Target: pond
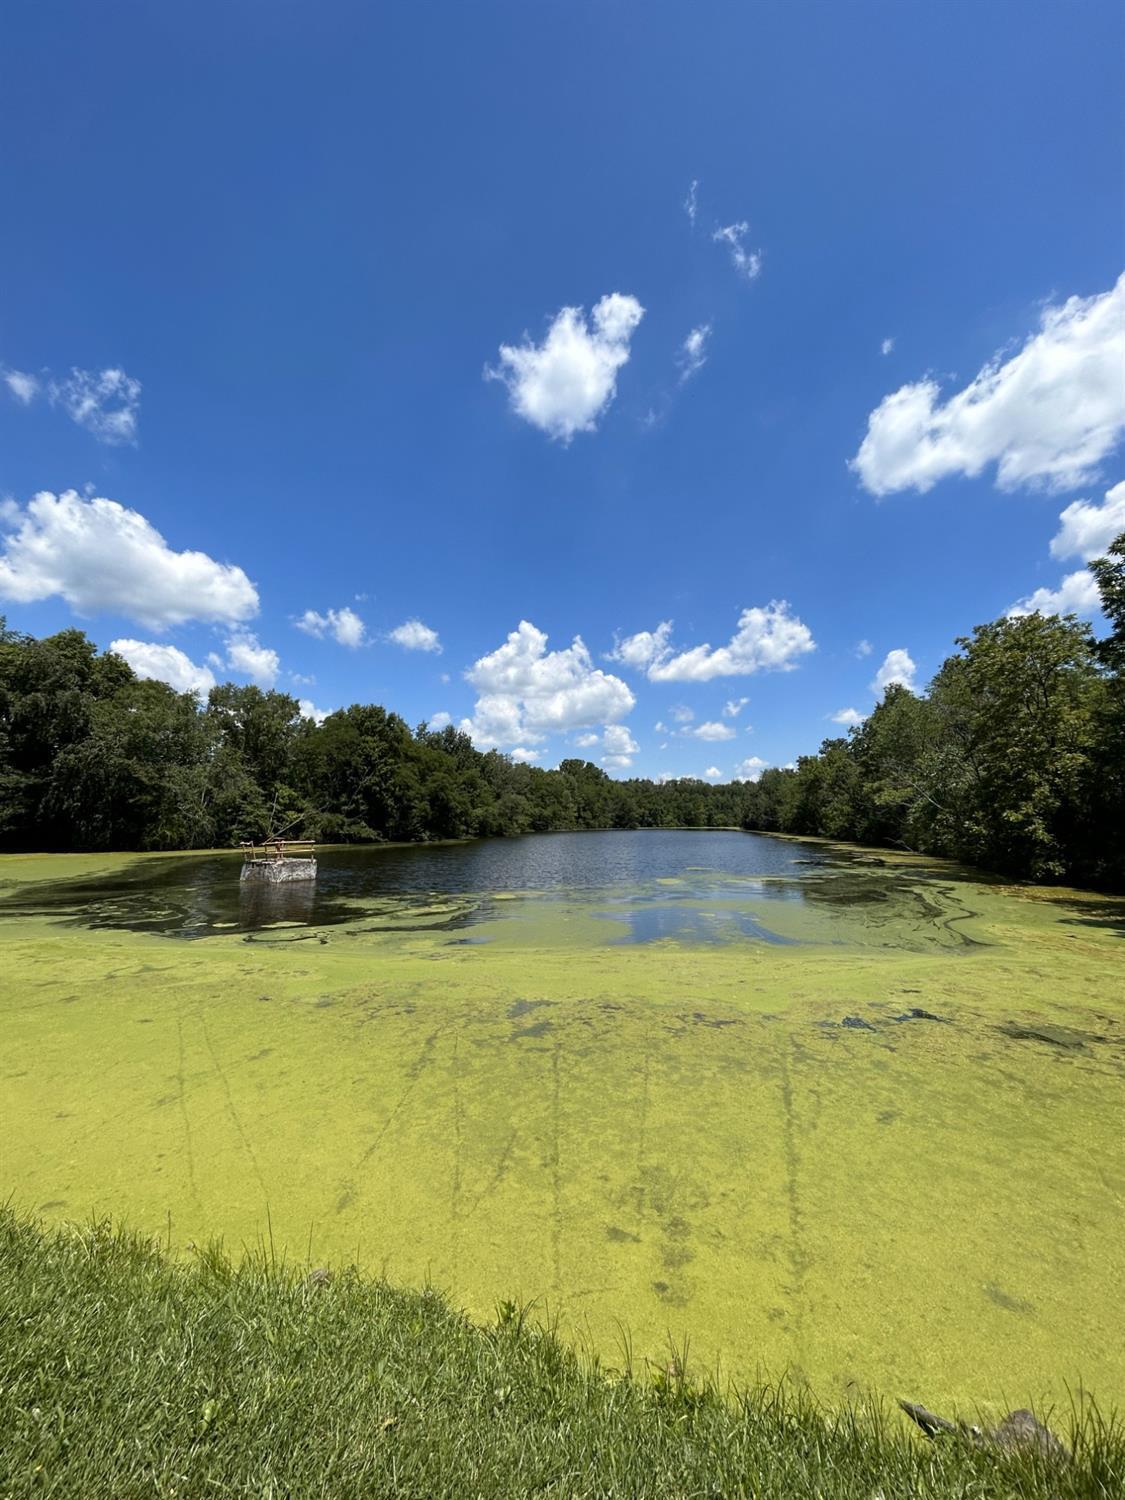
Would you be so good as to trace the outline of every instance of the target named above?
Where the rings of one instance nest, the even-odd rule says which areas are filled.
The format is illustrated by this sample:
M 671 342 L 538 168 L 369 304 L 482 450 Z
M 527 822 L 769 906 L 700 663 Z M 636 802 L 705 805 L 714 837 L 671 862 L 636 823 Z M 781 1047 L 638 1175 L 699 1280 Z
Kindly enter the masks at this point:
M 1125 1300 L 1125 1170 L 1119 1138 L 1125 1095 L 1125 921 L 1122 903 L 1076 892 L 1027 890 L 916 857 L 717 831 L 556 834 L 482 844 L 324 851 L 317 887 L 274 907 L 245 898 L 237 854 L 0 857 L 0 941 L 3 945 L 0 1192 L 50 1220 L 111 1213 L 160 1236 L 178 1255 L 219 1236 L 233 1249 L 266 1239 L 293 1260 L 358 1264 L 412 1285 L 430 1279 L 478 1318 L 504 1299 L 525 1300 L 614 1365 L 626 1337 L 636 1364 L 667 1362 L 669 1339 L 735 1380 L 785 1373 L 832 1401 L 870 1390 L 963 1407 L 1057 1401 L 1091 1390 L 1106 1407 L 1125 1398 L 1118 1310 Z
M 0 903 L 0 918 L 49 917 L 96 929 L 121 929 L 194 939 L 231 931 L 259 934 L 259 941 L 301 941 L 312 931 L 362 923 L 365 931 L 449 931 L 495 923 L 534 922 L 539 939 L 563 939 L 576 912 L 614 925 L 583 927 L 584 940 L 596 943 L 646 943 L 668 938 L 705 944 L 745 939 L 775 943 L 823 940 L 962 947 L 973 939 L 949 925 L 971 914 L 956 901 L 947 875 L 921 862 L 917 866 L 730 830 L 631 830 L 407 846 L 341 846 L 319 851 L 317 880 L 271 886 L 238 881 L 238 852 L 138 857 L 81 876 L 27 884 Z M 492 929 L 460 941 L 488 942 Z

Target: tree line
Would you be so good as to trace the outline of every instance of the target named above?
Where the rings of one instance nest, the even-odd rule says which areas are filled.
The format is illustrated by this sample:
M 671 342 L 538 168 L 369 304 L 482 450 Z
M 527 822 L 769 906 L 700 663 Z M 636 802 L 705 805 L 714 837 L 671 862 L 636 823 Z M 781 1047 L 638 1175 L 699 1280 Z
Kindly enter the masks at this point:
M 213 687 L 205 704 L 160 682 L 139 679 L 123 659 L 98 648 L 77 628 L 37 639 L 0 626 L 0 847 L 9 850 L 185 849 L 233 845 L 286 828 L 323 841 L 418 841 L 581 829 L 721 826 L 824 836 L 945 855 L 1022 878 L 1125 885 L 1125 534 L 1094 568 L 1113 633 L 1101 643 L 1075 618 L 1035 615 L 978 626 L 943 665 L 923 696 L 894 685 L 864 723 L 788 769 L 767 769 L 758 782 L 712 785 L 700 780 L 614 780 L 592 762 L 569 758 L 552 770 L 514 762 L 497 750 L 481 751 L 456 727 L 415 727 L 378 705 L 351 705 L 314 724 L 287 693 L 229 684 Z
M 977 626 L 942 665 L 922 696 L 893 685 L 869 717 L 844 738 L 827 738 L 816 755 L 800 757 L 793 771 L 767 770 L 754 789 L 746 826 L 765 831 L 811 834 L 944 856 L 1027 880 L 1125 888 L 1125 532 L 1112 543 L 1105 557 L 1090 564 L 1112 632 L 1101 642 L 1074 616 L 1032 614 Z

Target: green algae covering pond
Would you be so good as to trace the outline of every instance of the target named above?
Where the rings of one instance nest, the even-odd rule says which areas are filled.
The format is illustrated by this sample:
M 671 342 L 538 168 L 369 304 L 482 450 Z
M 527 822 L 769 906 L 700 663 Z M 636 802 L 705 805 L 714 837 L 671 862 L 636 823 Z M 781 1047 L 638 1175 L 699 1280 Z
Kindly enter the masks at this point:
M 1125 903 L 1069 891 L 1005 887 L 938 863 L 727 832 L 556 835 L 467 846 L 325 852 L 318 886 L 268 906 L 240 897 L 237 855 L 3 857 L 0 861 L 2 1194 L 50 1220 L 110 1214 L 166 1237 L 177 1252 L 221 1235 L 230 1249 L 266 1238 L 296 1261 L 355 1262 L 408 1284 L 432 1281 L 481 1318 L 502 1299 L 528 1300 L 610 1361 L 666 1360 L 670 1341 L 734 1380 L 786 1371 L 832 1401 L 874 1390 L 964 1409 L 1058 1402 L 1089 1391 L 1106 1407 L 1125 1402 L 1125 1156 Z

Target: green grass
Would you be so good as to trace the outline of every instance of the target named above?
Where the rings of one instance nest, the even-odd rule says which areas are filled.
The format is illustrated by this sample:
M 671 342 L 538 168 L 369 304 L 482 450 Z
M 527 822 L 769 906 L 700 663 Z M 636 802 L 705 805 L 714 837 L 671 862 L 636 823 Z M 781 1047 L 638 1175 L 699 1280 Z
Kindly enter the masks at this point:
M 123 1497 L 145 1496 L 454 1497 L 494 1496 L 817 1497 L 1110 1497 L 1125 1494 L 1125 1433 L 1090 1409 L 1069 1425 L 1055 1413 L 1051 1425 L 1074 1447 L 1075 1462 L 1060 1468 L 1031 1453 L 1007 1457 L 952 1439 L 931 1446 L 889 1408 L 826 1412 L 794 1388 L 760 1389 L 734 1397 L 693 1381 L 672 1360 L 669 1371 L 607 1372 L 509 1305 L 492 1327 L 473 1326 L 434 1291 L 404 1291 L 344 1270 L 324 1283 L 261 1252 L 235 1264 L 214 1247 L 177 1266 L 149 1242 L 104 1224 L 49 1232 L 9 1210 L 0 1210 L 0 1496 Z

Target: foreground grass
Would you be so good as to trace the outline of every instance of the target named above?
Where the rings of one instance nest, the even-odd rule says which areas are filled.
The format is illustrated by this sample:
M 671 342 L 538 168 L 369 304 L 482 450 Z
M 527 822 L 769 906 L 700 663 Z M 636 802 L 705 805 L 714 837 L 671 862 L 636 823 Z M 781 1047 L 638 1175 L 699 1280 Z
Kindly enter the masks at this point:
M 265 1253 L 235 1265 L 213 1248 L 185 1267 L 172 1264 L 152 1244 L 104 1225 L 48 1233 L 7 1209 L 0 1210 L 0 1496 L 442 1496 L 817 1497 L 1111 1497 L 1125 1492 L 1125 1433 L 1089 1411 L 1071 1432 L 1056 1414 L 1053 1425 L 1074 1448 L 1074 1462 L 1061 1468 L 1033 1453 L 1010 1456 L 975 1449 L 958 1439 L 928 1445 L 894 1412 L 820 1411 L 798 1391 L 761 1389 L 731 1400 L 672 1371 L 612 1378 L 507 1306 L 494 1327 L 474 1327 L 433 1291 L 407 1292 L 344 1271 L 330 1279 L 275 1265 Z

